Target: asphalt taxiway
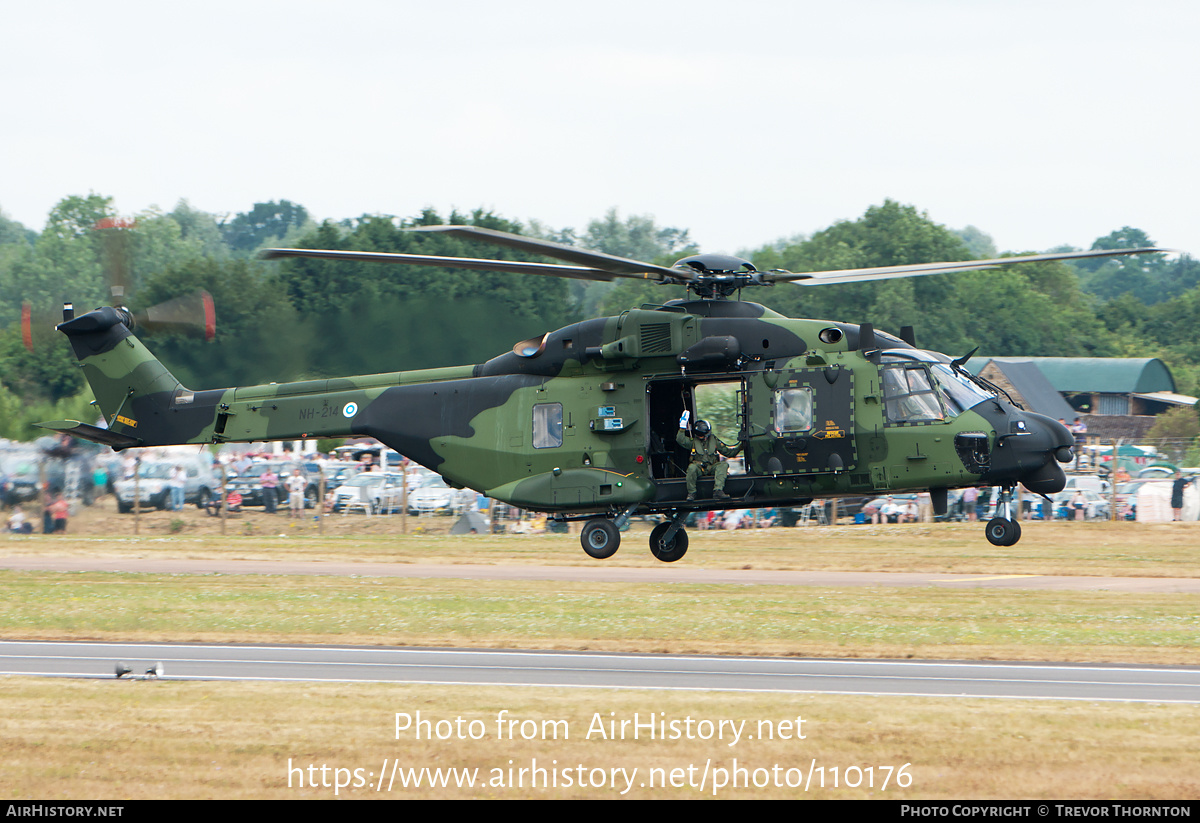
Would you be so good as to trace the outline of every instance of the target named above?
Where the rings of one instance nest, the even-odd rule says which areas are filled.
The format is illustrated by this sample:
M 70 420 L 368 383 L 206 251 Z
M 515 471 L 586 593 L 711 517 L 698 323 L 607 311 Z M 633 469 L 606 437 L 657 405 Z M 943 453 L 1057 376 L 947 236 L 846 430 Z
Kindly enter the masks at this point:
M 122 662 L 134 678 L 161 663 L 164 680 L 235 680 L 423 683 L 472 685 L 754 691 L 809 693 L 1183 703 L 1200 703 L 1200 668 L 1188 667 L 978 662 L 801 659 L 502 650 L 270 645 L 160 644 L 0 641 L 0 675 L 116 679 L 115 666 Z

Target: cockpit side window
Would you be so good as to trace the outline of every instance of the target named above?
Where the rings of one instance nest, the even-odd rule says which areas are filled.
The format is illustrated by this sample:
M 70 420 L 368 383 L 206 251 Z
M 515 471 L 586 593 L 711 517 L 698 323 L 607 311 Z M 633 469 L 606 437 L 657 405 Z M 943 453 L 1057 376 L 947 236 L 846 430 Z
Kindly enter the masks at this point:
M 897 425 L 932 422 L 945 420 L 945 413 L 938 397 L 938 390 L 933 383 L 925 365 L 913 362 L 886 364 L 882 367 L 882 376 L 886 425 Z

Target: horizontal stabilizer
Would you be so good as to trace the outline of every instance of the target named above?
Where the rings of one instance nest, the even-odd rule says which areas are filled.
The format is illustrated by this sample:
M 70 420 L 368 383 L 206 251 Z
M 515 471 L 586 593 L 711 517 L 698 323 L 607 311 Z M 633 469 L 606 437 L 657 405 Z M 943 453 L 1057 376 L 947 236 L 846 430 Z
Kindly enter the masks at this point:
M 35 424 L 39 427 L 62 432 L 83 439 L 109 446 L 118 451 L 128 448 L 141 445 L 143 440 L 106 429 L 72 420 L 61 420 Z

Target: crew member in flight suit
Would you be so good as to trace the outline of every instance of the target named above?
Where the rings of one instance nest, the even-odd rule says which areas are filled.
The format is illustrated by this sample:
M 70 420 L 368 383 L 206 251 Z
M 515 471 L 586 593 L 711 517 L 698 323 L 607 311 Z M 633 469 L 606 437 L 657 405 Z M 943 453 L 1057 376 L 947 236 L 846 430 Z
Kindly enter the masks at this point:
M 728 472 L 728 464 L 719 459 L 720 454 L 729 457 L 736 456 L 741 449 L 741 444 L 735 447 L 728 446 L 722 442 L 711 432 L 711 428 L 707 421 L 697 420 L 694 427 L 694 436 L 689 436 L 686 430 L 687 414 L 681 421 L 681 428 L 677 435 L 677 441 L 680 446 L 690 449 L 690 461 L 686 474 L 687 500 L 691 501 L 695 499 L 699 477 L 710 473 L 714 479 L 714 499 L 726 499 L 730 496 L 723 491 Z

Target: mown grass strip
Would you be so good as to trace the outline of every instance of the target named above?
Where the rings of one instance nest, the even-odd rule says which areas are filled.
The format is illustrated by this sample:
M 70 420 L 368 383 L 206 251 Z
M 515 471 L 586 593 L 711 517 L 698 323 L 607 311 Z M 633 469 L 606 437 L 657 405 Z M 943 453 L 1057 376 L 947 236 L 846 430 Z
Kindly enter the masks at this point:
M 680 567 L 1006 574 L 1179 577 L 1200 577 L 1200 523 L 1173 524 L 1037 522 L 1025 524 L 1021 541 L 1013 547 L 994 547 L 985 540 L 979 523 L 812 527 L 714 532 L 690 530 L 691 546 Z M 319 536 L 310 521 L 272 524 L 272 530 L 255 536 L 182 535 L 160 536 L 0 536 L 0 552 L 12 556 L 57 556 L 309 560 L 337 562 L 458 563 L 595 566 L 597 562 L 585 556 L 575 535 L 477 536 L 370 534 Z M 622 547 L 607 565 L 662 568 L 647 551 L 648 524 L 639 522 L 622 537 Z
M 826 588 L 716 585 L 581 583 L 436 579 L 4 572 L 0 574 L 0 637 L 28 638 L 435 645 L 869 657 L 924 657 L 974 659 L 1025 659 L 1200 663 L 1200 595 L 920 588 Z

